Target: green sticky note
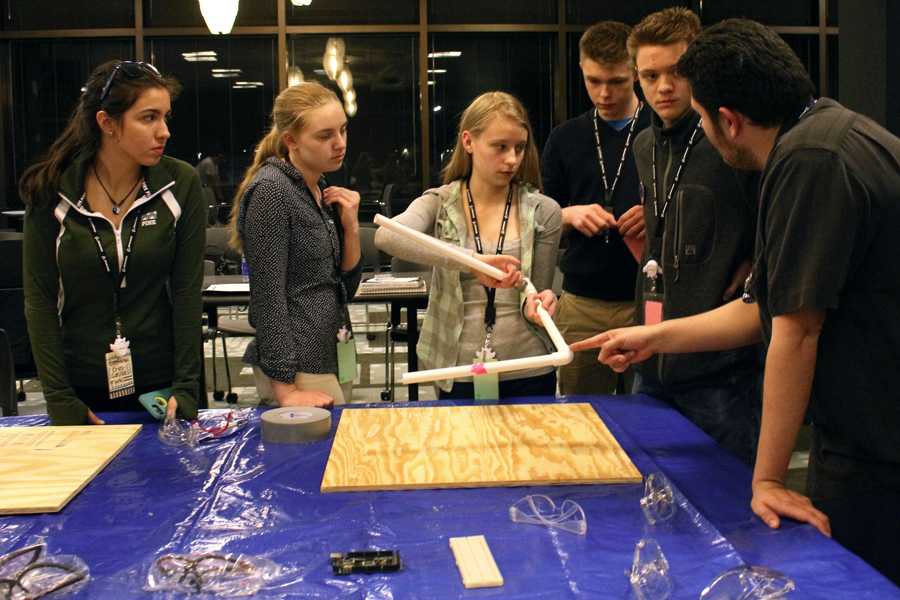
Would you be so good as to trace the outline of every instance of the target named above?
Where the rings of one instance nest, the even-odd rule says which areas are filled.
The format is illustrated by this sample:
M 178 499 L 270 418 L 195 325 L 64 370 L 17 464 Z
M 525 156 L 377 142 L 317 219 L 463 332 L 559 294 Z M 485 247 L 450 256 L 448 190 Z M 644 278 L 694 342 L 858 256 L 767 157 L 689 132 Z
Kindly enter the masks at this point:
M 355 343 L 353 339 L 343 342 L 337 342 L 337 348 L 338 370 L 338 380 L 340 384 L 351 382 L 355 380 L 357 372 L 357 357 Z
M 477 375 L 473 376 L 474 392 L 474 399 L 477 401 L 495 401 L 499 400 L 499 375 L 495 373 L 493 374 Z

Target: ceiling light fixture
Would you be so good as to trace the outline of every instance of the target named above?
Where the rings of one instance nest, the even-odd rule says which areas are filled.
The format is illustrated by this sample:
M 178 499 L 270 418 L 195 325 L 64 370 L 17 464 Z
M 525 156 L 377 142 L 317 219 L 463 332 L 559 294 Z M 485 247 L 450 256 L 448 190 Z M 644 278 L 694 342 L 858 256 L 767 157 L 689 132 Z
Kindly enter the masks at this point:
M 226 34 L 230 33 L 234 24 L 238 10 L 239 0 L 199 0 L 200 9 L 207 26 L 212 34 Z

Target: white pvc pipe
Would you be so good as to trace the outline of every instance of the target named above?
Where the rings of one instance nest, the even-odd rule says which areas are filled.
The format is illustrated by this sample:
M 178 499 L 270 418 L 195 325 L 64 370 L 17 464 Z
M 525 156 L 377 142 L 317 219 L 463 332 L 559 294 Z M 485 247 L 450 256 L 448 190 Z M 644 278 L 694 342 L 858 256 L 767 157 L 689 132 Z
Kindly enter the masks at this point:
M 374 223 L 405 237 L 419 242 L 467 266 L 475 269 L 497 280 L 502 280 L 506 275 L 503 271 L 476 258 L 458 247 L 396 222 L 380 214 L 375 214 Z
M 537 314 L 557 351 L 547 355 L 505 360 L 412 372 L 403 375 L 402 380 L 403 384 L 420 383 L 445 379 L 461 378 L 479 374 L 487 374 L 534 369 L 549 366 L 560 366 L 570 363 L 574 356 L 549 314 L 536 299 Z M 389 219 L 382 215 L 375 215 L 374 222 L 391 230 L 398 234 L 421 243 L 463 264 L 498 280 L 503 279 L 506 274 L 499 269 L 481 261 L 457 247 L 415 230 Z M 526 278 L 524 284 L 526 294 L 537 293 L 532 283 Z
M 439 380 L 469 377 L 474 375 L 489 374 L 535 369 L 550 366 L 554 367 L 568 364 L 573 359 L 571 351 L 567 349 L 565 352 L 557 352 L 546 355 L 458 366 L 405 373 L 400 381 L 404 384 L 421 383 Z

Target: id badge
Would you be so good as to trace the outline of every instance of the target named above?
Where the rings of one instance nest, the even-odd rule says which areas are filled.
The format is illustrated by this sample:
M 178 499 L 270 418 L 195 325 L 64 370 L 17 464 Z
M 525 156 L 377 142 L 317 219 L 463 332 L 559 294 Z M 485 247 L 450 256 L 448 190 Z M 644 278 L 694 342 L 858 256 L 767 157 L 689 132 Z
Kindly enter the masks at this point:
M 106 353 L 106 366 L 108 381 L 109 395 L 110 399 L 128 396 L 135 393 L 133 366 L 131 353 L 123 355 L 114 351 Z
M 337 348 L 338 374 L 338 380 L 340 384 L 351 382 L 355 380 L 357 372 L 357 356 L 355 343 L 352 338 L 346 341 L 337 341 Z
M 657 293 L 648 293 L 644 293 L 644 325 L 654 325 L 664 321 L 664 295 Z
M 474 396 L 474 400 L 479 401 L 495 401 L 499 400 L 499 375 L 495 373 L 493 374 L 477 375 L 473 376 Z

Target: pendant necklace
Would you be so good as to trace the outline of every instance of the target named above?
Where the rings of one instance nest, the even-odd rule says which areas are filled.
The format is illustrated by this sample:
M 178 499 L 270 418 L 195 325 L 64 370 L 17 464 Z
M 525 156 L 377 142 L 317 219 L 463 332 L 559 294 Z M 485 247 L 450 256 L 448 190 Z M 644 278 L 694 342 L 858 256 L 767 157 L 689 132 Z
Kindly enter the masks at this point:
M 134 184 L 126 194 L 117 202 L 112 196 L 100 178 L 95 166 L 91 166 L 95 177 L 112 205 L 112 213 L 117 216 L 121 211 L 121 206 L 123 205 L 136 189 L 142 178 L 138 177 Z

